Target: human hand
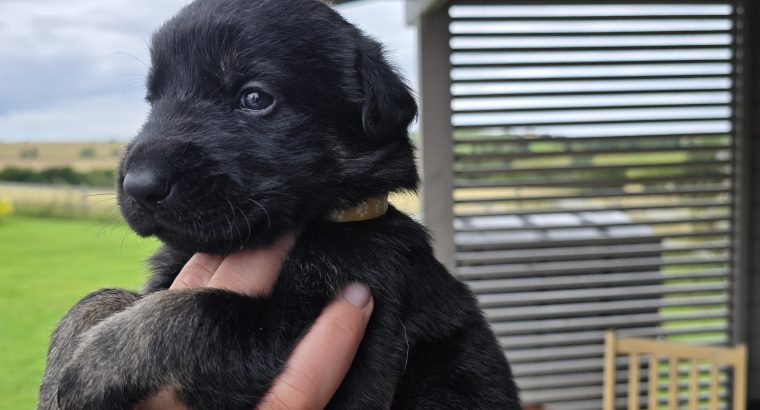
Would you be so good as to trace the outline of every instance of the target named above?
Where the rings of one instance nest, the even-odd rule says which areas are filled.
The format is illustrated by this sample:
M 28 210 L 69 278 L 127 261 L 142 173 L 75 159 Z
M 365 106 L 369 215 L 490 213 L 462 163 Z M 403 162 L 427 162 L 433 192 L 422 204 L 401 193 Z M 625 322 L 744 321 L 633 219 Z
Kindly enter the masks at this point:
M 352 362 L 362 338 L 373 309 L 373 300 L 367 286 L 356 283 L 348 285 L 324 311 L 291 354 L 282 371 L 256 410 L 320 409 L 325 407 L 341 383 Z M 277 279 L 282 263 L 296 238 L 288 233 L 269 247 L 255 250 L 244 250 L 229 255 L 225 258 L 215 255 L 195 254 L 177 276 L 170 289 L 180 289 L 206 287 L 224 289 L 238 293 L 253 295 L 265 295 L 269 293 Z M 162 409 L 181 410 L 187 408 L 177 400 L 173 390 L 163 390 L 137 406 L 138 410 Z

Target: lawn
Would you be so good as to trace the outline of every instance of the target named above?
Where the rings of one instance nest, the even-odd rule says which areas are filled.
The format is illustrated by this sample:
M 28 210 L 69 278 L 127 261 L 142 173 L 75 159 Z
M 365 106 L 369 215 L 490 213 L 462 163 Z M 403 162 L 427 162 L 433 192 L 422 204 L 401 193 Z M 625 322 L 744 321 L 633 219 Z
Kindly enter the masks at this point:
M 145 279 L 146 273 L 143 262 L 158 245 L 155 241 L 138 238 L 123 225 L 81 221 L 12 217 L 0 222 L 0 305 L 0 409 L 31 409 L 36 407 L 37 392 L 42 375 L 49 337 L 57 322 L 76 301 L 93 290 L 104 287 L 119 287 L 137 289 Z

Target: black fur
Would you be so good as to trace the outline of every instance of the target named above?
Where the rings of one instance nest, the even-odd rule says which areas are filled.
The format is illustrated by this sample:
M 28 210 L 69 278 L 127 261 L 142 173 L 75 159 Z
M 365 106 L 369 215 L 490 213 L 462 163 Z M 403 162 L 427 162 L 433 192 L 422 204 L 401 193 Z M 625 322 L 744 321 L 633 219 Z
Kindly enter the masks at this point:
M 351 206 L 365 198 L 417 187 L 413 150 L 406 131 L 417 110 L 411 93 L 383 58 L 381 47 L 317 0 L 196 0 L 168 22 L 154 35 L 148 94 L 153 109 L 143 129 L 128 148 L 119 170 L 119 197 L 124 216 L 136 233 L 158 237 L 167 245 L 152 258 L 153 275 L 140 296 L 117 290 L 100 291 L 82 300 L 62 321 L 53 338 L 38 408 L 42 409 L 126 409 L 169 385 L 189 407 L 200 409 L 252 409 L 269 387 L 291 349 L 337 291 L 350 280 L 370 285 L 375 299 L 375 311 L 352 368 L 330 404 L 331 408 L 351 409 L 416 408 L 519 409 L 516 391 L 506 360 L 468 288 L 453 278 L 434 258 L 425 229 L 393 207 L 381 218 L 357 223 L 334 223 L 323 220 L 328 211 Z M 265 245 L 283 232 L 301 230 L 272 294 L 262 299 L 209 289 L 165 291 L 193 252 L 227 253 L 235 249 Z M 129 196 L 123 188 L 125 175 L 136 170 L 156 176 L 170 186 L 167 197 L 157 203 L 142 203 Z M 276 106 L 266 114 L 254 114 L 237 109 L 241 90 L 254 85 L 276 97 Z

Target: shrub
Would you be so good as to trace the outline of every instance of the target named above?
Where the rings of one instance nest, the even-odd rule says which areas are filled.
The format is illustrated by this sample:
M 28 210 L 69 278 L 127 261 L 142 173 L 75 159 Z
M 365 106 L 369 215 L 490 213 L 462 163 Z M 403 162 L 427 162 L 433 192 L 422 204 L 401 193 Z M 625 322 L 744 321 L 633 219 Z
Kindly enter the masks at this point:
M 41 171 L 37 171 L 32 169 L 9 167 L 0 171 L 0 181 L 28 183 L 63 184 L 67 185 L 86 185 L 96 187 L 113 187 L 116 176 L 115 170 L 110 169 L 100 170 L 94 170 L 86 172 L 79 172 L 70 167 L 61 167 L 49 168 Z
M 97 156 L 96 152 L 93 148 L 89 147 L 81 150 L 80 155 L 81 158 L 94 158 Z
M 31 148 L 22 150 L 18 156 L 22 159 L 35 159 L 38 157 L 39 153 L 37 148 L 35 147 L 36 148 Z

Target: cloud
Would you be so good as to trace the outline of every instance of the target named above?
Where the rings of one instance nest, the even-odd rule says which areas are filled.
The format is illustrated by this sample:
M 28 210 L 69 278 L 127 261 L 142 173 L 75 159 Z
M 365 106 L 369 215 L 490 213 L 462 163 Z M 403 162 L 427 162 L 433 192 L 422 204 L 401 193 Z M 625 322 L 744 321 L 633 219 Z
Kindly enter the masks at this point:
M 0 141 L 57 140 L 93 140 L 126 139 L 133 135 L 143 118 L 146 107 L 142 100 L 148 53 L 147 42 L 153 30 L 185 4 L 185 0 L 164 0 L 157 2 L 146 0 L 73 0 L 62 2 L 55 0 L 3 0 L 0 6 L 0 89 Z
M 147 43 L 153 31 L 185 5 L 188 0 L 66 0 L 0 0 L 0 124 L 0 141 L 63 140 L 94 140 L 127 139 L 133 135 L 144 115 L 146 107 L 143 101 L 146 66 L 149 59 Z M 337 7 L 344 16 L 387 45 L 390 57 L 412 83 L 416 85 L 415 46 L 415 31 L 404 24 L 402 0 L 363 0 Z

